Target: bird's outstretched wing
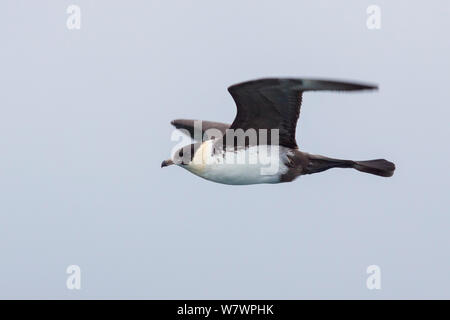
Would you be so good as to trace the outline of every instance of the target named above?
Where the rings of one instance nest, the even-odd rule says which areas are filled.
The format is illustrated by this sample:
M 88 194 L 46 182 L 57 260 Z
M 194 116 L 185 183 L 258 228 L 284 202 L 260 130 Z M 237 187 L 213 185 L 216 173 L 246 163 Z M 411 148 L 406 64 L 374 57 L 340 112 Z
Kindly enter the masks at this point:
M 347 82 L 312 79 L 270 78 L 254 80 L 236 84 L 229 87 L 228 90 L 232 96 L 237 106 L 237 114 L 229 129 L 242 129 L 245 131 L 252 128 L 256 130 L 261 129 L 279 129 L 279 144 L 286 147 L 293 148 L 297 148 L 297 144 L 295 139 L 296 125 L 299 117 L 303 91 L 317 91 L 321 90 L 342 91 L 348 91 L 377 89 L 376 85 Z
M 222 135 L 225 135 L 225 131 L 230 127 L 230 124 L 208 121 L 199 120 L 183 119 L 172 120 L 171 123 L 175 128 L 179 129 L 183 129 L 188 131 L 191 138 L 200 141 L 205 139 L 204 135 L 207 130 L 214 129 L 220 131 Z M 196 139 L 198 137 L 201 139 Z M 208 137 L 205 138 L 208 139 Z

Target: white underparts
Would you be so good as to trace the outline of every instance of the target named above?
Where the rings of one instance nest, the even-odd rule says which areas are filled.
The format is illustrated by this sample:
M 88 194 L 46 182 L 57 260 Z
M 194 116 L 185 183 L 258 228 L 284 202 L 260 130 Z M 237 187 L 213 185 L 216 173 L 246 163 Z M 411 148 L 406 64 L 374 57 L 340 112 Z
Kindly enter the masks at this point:
M 284 164 L 288 150 L 284 147 L 278 146 L 263 145 L 253 146 L 236 150 L 218 151 L 213 149 L 215 140 L 207 140 L 196 151 L 192 161 L 187 165 L 182 165 L 182 167 L 195 174 L 203 178 L 219 183 L 237 185 L 268 183 L 278 183 L 282 174 L 286 173 L 287 168 Z

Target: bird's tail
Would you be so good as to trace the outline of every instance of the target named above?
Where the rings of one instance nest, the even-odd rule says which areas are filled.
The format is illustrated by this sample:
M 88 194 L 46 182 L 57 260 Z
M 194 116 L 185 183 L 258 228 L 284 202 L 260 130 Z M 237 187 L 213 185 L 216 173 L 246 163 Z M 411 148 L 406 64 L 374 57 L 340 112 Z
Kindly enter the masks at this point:
M 395 164 L 384 159 L 375 159 L 377 160 L 360 161 L 356 161 L 353 167 L 354 168 L 359 171 L 385 177 L 389 177 L 393 175 L 395 168 Z
M 395 164 L 384 159 L 380 159 L 363 161 L 358 161 L 335 159 L 319 156 L 309 155 L 309 163 L 306 169 L 307 174 L 315 173 L 327 170 L 333 168 L 353 168 L 359 171 L 385 177 L 389 177 L 393 175 L 395 168 Z

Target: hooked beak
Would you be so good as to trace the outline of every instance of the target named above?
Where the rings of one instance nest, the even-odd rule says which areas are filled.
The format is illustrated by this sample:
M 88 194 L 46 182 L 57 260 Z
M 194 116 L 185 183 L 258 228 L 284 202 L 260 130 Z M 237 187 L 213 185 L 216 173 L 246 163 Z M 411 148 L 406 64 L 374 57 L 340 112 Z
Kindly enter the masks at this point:
M 164 160 L 161 164 L 161 168 L 171 165 L 175 164 L 174 163 L 171 159 L 167 160 Z

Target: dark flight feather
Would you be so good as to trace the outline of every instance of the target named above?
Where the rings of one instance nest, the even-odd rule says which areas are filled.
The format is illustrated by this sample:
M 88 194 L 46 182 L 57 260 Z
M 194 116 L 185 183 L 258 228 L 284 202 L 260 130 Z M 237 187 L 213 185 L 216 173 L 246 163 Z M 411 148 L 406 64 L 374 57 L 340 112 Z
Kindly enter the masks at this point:
M 289 148 L 298 148 L 295 137 L 297 121 L 299 117 L 302 100 L 302 93 L 305 91 L 317 91 L 321 90 L 334 91 L 351 91 L 377 89 L 376 85 L 326 80 L 310 79 L 274 78 L 265 78 L 267 79 L 254 80 L 241 83 L 230 86 L 228 90 L 232 96 L 237 106 L 237 114 L 229 129 L 242 129 L 245 131 L 249 129 L 279 129 L 279 144 Z

